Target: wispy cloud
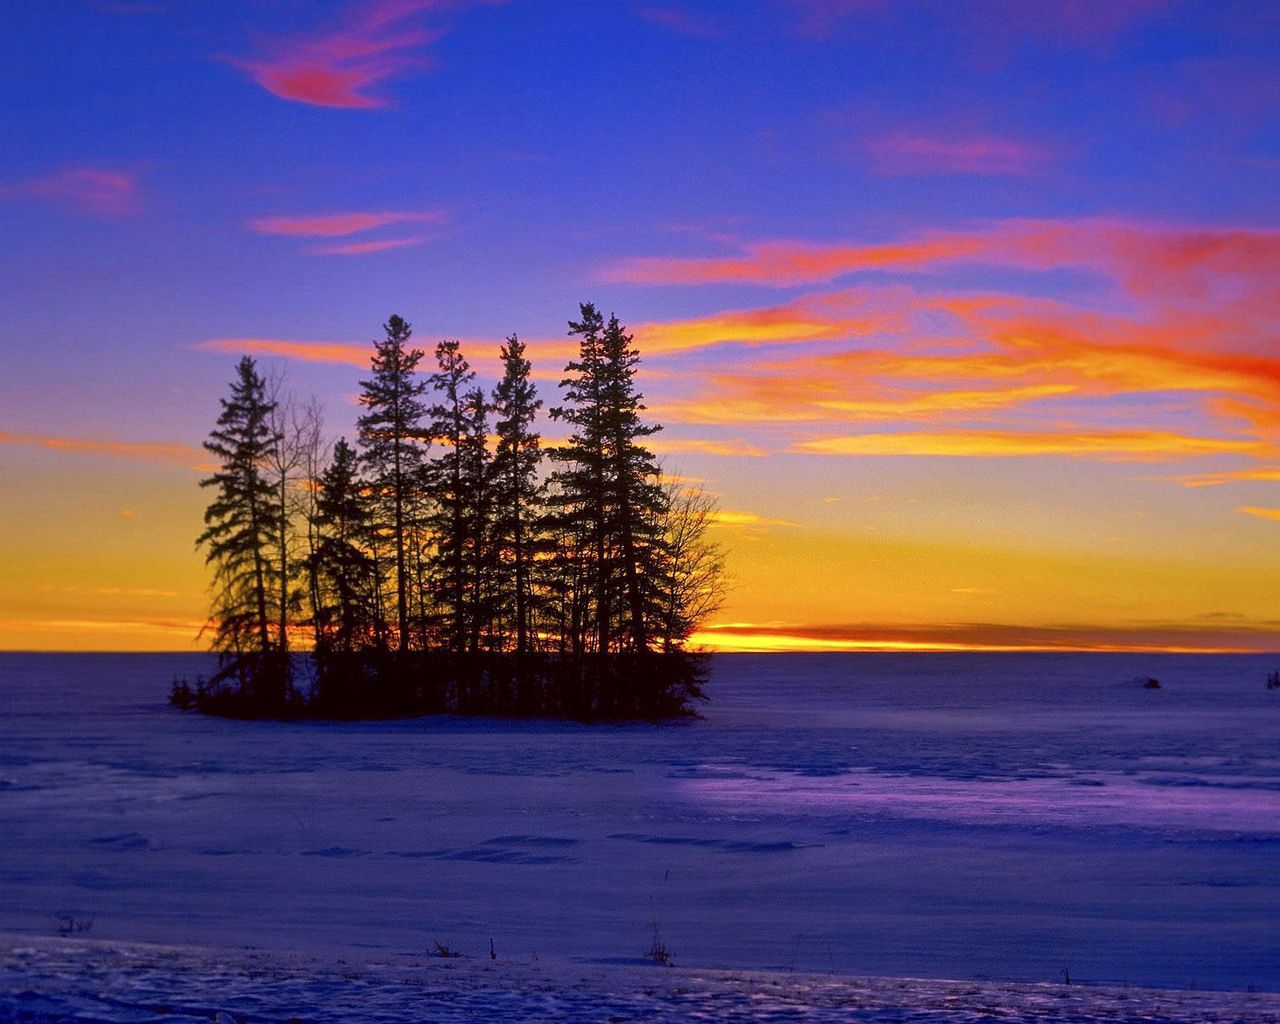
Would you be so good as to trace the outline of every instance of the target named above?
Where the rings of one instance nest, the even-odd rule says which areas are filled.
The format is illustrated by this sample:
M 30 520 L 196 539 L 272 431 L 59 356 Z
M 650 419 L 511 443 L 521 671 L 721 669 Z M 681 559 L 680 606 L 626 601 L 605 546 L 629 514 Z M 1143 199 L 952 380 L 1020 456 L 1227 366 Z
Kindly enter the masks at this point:
M 203 470 L 208 465 L 208 455 L 200 448 L 183 444 L 140 442 L 130 442 L 6 432 L 0 431 L 0 444 L 37 448 L 71 454 L 101 455 Z
M 675 438 L 659 435 L 646 439 L 645 446 L 658 454 L 696 454 L 737 457 L 764 457 L 768 452 L 753 443 L 741 439 L 722 440 L 702 438 Z
M 28 198 L 50 201 L 79 211 L 101 216 L 124 216 L 138 212 L 141 208 L 138 174 L 131 170 L 84 166 L 63 169 L 0 188 L 0 200 L 11 200 Z
M 918 271 L 949 264 L 968 263 L 1033 270 L 1081 267 L 1115 274 L 1132 293 L 1176 292 L 1192 287 L 1197 296 L 1223 275 L 1259 279 L 1280 267 L 1280 229 L 1166 226 L 1097 218 L 1077 220 L 1005 220 L 968 231 L 937 231 L 899 242 L 828 244 L 791 240 L 769 240 L 749 244 L 738 254 L 710 257 L 643 257 L 623 261 L 604 271 L 607 280 L 647 284 L 689 284 L 733 282 L 786 286 L 827 282 L 842 276 L 870 270 Z
M 725 27 L 719 22 L 703 14 L 696 14 L 684 8 L 673 6 L 646 5 L 637 8 L 635 13 L 642 18 L 669 31 L 693 38 L 710 39 L 723 38 L 726 33 Z
M 1110 45 L 1121 35 L 1172 4 L 1175 0 L 1038 0 L 1026 3 L 1010 3 L 1005 0 L 970 0 L 965 5 L 932 3 L 928 0 L 778 0 L 794 33 L 815 39 L 833 39 L 849 31 L 866 30 L 874 18 L 910 18 L 912 23 L 953 40 L 953 45 L 974 51 L 989 59 L 1030 41 L 1048 42 L 1061 47 L 1098 48 Z
M 442 24 L 424 25 L 425 16 L 453 11 L 462 5 L 461 0 L 361 0 L 350 5 L 345 17 L 337 24 L 306 35 L 272 39 L 261 47 L 262 56 L 227 59 L 265 90 L 285 100 L 318 106 L 353 109 L 375 109 L 392 105 L 379 88 L 396 77 L 428 68 L 433 61 L 426 48 L 446 33 Z
M 797 527 L 796 523 L 786 520 L 774 518 L 747 511 L 717 508 L 710 515 L 711 522 L 718 526 L 757 529 L 767 527 Z
M 1081 457 L 1105 461 L 1163 461 L 1214 455 L 1269 455 L 1272 450 L 1255 440 L 1194 436 L 1164 431 L 1108 431 L 1068 430 L 1041 433 L 970 430 L 944 432 L 869 433 L 819 438 L 797 443 L 796 450 L 813 454 L 836 455 L 881 456 L 1007 457 L 1052 456 Z
M 899 132 L 866 139 L 863 144 L 875 171 L 887 175 L 959 174 L 1028 176 L 1041 173 L 1049 168 L 1054 155 L 1047 148 L 1019 140 L 991 136 L 943 137 L 907 132 Z
M 1243 506 L 1238 508 L 1239 512 L 1253 516 L 1273 520 L 1280 521 L 1280 508 L 1248 506 Z
M 254 219 L 249 222 L 250 229 L 263 234 L 330 238 L 346 236 L 398 224 L 439 222 L 443 216 L 442 210 L 421 211 L 361 211 L 299 216 L 273 216 Z
M 337 342 L 304 341 L 263 338 L 219 338 L 196 343 L 192 347 L 199 350 L 239 355 L 256 355 L 271 356 L 308 362 L 348 365 L 369 369 L 372 347 L 368 344 Z
M 817 624 L 736 622 L 709 624 L 692 638 L 694 644 L 720 650 L 761 651 L 829 651 L 852 650 L 904 651 L 920 650 L 995 651 L 1235 652 L 1274 650 L 1277 634 L 1276 624 L 1243 622 L 1222 625 L 1199 619 L 1184 623 L 1137 623 L 1108 626 L 1077 624 L 1012 625 L 977 622 L 933 625 L 882 623 Z
M 316 252 L 332 255 L 361 255 L 409 247 L 421 244 L 427 240 L 428 236 L 423 235 L 375 240 L 338 245 L 317 247 Z

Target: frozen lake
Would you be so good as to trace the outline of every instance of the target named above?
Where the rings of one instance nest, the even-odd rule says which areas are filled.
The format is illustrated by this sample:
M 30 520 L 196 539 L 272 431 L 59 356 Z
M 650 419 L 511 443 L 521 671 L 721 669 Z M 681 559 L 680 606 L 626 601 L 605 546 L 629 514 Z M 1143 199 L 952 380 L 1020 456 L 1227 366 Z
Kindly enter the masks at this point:
M 736 655 L 716 659 L 705 722 L 665 727 L 609 727 L 448 719 L 376 724 L 276 724 L 221 721 L 171 711 L 165 701 L 170 680 L 206 665 L 199 656 L 0 655 L 0 930 L 50 936 L 58 916 L 93 922 L 87 938 L 338 953 L 425 953 L 436 941 L 486 959 L 491 938 L 501 958 L 605 964 L 638 959 L 658 930 L 679 965 L 880 975 L 1056 981 L 1067 966 L 1074 980 L 1180 987 L 1280 990 L 1280 692 L 1263 689 L 1274 657 L 1090 655 Z M 1135 686 L 1134 675 L 1158 676 L 1160 691 Z

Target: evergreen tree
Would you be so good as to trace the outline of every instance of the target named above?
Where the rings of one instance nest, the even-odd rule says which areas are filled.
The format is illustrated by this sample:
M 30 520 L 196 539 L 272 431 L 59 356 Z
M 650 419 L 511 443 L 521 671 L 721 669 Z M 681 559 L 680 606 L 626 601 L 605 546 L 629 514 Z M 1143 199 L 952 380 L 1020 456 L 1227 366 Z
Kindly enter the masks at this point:
M 625 331 L 616 316 L 611 316 L 602 339 L 604 381 L 601 389 L 603 430 L 606 438 L 607 474 L 613 504 L 611 526 L 616 538 L 632 651 L 643 652 L 649 649 L 650 633 L 648 624 L 657 606 L 657 587 L 664 555 L 662 525 L 666 509 L 666 493 L 659 482 L 659 468 L 652 452 L 642 444 L 643 439 L 662 429 L 660 425 L 642 423 L 639 414 L 645 409 L 634 379 L 640 355 L 633 345 L 633 337 Z
M 525 346 L 513 333 L 500 350 L 505 373 L 493 392 L 493 408 L 496 418 L 497 445 L 494 460 L 494 515 L 493 532 L 499 593 L 507 611 L 514 620 L 515 650 L 519 656 L 530 650 L 533 637 L 531 622 L 537 585 L 534 570 L 541 547 L 538 525 L 541 509 L 542 490 L 537 480 L 542 454 L 539 435 L 533 430 L 533 422 L 542 403 L 530 378 L 531 364 L 524 356 Z
M 206 548 L 206 562 L 215 566 L 215 594 L 210 625 L 213 631 L 213 646 L 226 664 L 236 665 L 243 688 L 254 678 L 245 655 L 266 655 L 274 650 L 269 603 L 274 577 L 272 549 L 276 528 L 273 488 L 264 471 L 281 438 L 269 425 L 275 404 L 269 400 L 264 379 L 258 374 L 253 358 L 241 358 L 229 397 L 221 400 L 221 415 L 204 446 L 220 463 L 211 476 L 199 482 L 202 487 L 215 488 L 215 497 L 204 513 L 205 528 L 196 543 Z M 287 696 L 287 679 L 280 677 L 281 692 L 257 696 L 284 701 Z
M 329 652 L 348 654 L 377 647 L 382 640 L 377 631 L 376 595 L 379 589 L 376 563 L 366 549 L 373 531 L 363 486 L 359 476 L 357 453 L 343 438 L 335 444 L 332 461 L 317 482 L 315 529 L 317 540 L 313 559 L 319 597 L 314 612 L 318 641 L 317 654 L 322 657 Z
M 650 621 L 658 615 L 656 582 L 660 574 L 663 541 L 661 524 L 666 502 L 654 456 L 641 441 L 662 428 L 641 422 L 640 415 L 644 408 L 633 378 L 639 358 L 631 337 L 614 316 L 607 323 L 592 304 L 582 304 L 580 321 L 570 323 L 570 334 L 579 336 L 579 359 L 568 364 L 562 386 L 566 404 L 551 410 L 552 418 L 566 421 L 573 429 L 567 445 L 550 453 L 563 468 L 552 476 L 557 489 L 552 497 L 556 526 L 577 538 L 572 547 L 587 556 L 590 566 L 595 649 L 604 654 L 614 649 L 644 652 L 650 648 Z
M 409 514 L 414 504 L 415 484 L 420 478 L 424 442 L 431 440 L 420 424 L 426 410 L 421 398 L 426 384 L 415 377 L 416 367 L 424 352 L 410 347 L 411 325 L 395 314 L 384 324 L 385 339 L 375 342 L 371 379 L 361 382 L 360 402 L 368 411 L 358 419 L 360 455 L 378 499 L 380 526 L 394 555 L 394 572 L 398 651 L 407 651 L 410 637 L 409 611 L 413 582 L 410 578 Z
M 564 421 L 572 431 L 565 445 L 549 450 L 550 458 L 561 467 L 552 474 L 549 525 L 559 536 L 558 570 L 564 586 L 575 595 L 568 614 L 569 648 L 577 655 L 587 650 L 587 635 L 592 634 L 597 652 L 608 653 L 611 635 L 611 554 L 608 529 L 609 512 L 603 410 L 604 359 L 602 346 L 605 321 L 592 303 L 580 304 L 580 321 L 570 321 L 568 334 L 579 338 L 579 358 L 568 363 L 560 385 L 566 404 L 550 409 L 551 419 Z
M 470 630 L 467 615 L 468 568 L 467 555 L 469 544 L 465 453 L 468 423 L 465 399 L 467 388 L 475 376 L 455 339 L 439 342 L 435 352 L 438 368 L 429 379 L 438 400 L 430 407 L 430 431 L 432 438 L 441 442 L 442 452 L 430 465 L 430 478 L 435 507 L 432 523 L 435 529 L 435 552 L 433 563 L 439 599 L 445 615 L 444 625 L 449 647 L 459 653 L 467 649 Z
M 461 489 L 465 545 L 463 550 L 466 581 L 464 596 L 469 650 L 473 652 L 480 650 L 482 634 L 487 648 L 496 646 L 493 633 L 495 597 L 493 526 L 493 464 L 488 448 L 488 414 L 491 408 L 482 389 L 474 387 L 463 396 L 464 431 L 460 448 Z

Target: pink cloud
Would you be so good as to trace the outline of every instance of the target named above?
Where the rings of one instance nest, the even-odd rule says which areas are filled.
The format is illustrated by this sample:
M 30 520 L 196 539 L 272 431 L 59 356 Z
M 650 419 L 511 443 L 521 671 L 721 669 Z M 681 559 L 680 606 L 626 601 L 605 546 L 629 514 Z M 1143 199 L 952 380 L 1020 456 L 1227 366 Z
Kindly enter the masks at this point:
M 723 37 L 725 33 L 723 26 L 709 18 L 698 16 L 680 8 L 647 6 L 636 9 L 636 13 L 646 20 L 678 34 L 696 38 L 710 39 Z
M 901 16 L 917 23 L 943 15 L 958 19 L 951 29 L 957 35 L 981 26 L 972 43 L 978 51 L 1006 50 L 1024 41 L 1042 39 L 1056 44 L 1090 48 L 1110 45 L 1119 35 L 1172 4 L 1175 0 L 970 0 L 966 5 L 935 3 L 930 0 L 779 0 L 795 34 L 826 40 L 875 16 Z
M 275 216 L 257 219 L 250 222 L 249 226 L 256 232 L 267 234 L 319 237 L 339 237 L 367 231 L 394 224 L 435 222 L 442 218 L 441 211 L 364 211 L 308 216 Z
M 1042 147 L 1011 139 L 990 136 L 942 137 L 905 132 L 870 138 L 864 144 L 874 168 L 881 174 L 899 175 L 932 174 L 1032 175 L 1045 169 L 1050 161 L 1050 152 Z
M 1076 267 L 1114 278 L 1128 297 L 1144 301 L 1158 298 L 1182 309 L 1183 325 L 1192 323 L 1209 300 L 1226 299 L 1251 332 L 1266 332 L 1280 300 L 1280 230 L 1268 228 L 1193 227 L 1093 218 L 1078 220 L 1005 220 L 967 231 L 934 231 L 913 239 L 882 243 L 819 243 L 785 240 L 750 243 L 735 255 L 704 257 L 639 257 L 622 262 L 603 272 L 606 280 L 653 284 L 687 284 L 737 282 L 786 286 L 829 281 L 868 269 L 908 272 L 961 263 L 1008 267 L 1034 271 Z
M 316 252 L 333 255 L 360 255 L 413 246 L 427 241 L 427 236 L 423 235 L 410 236 L 410 237 L 375 240 L 316 248 Z
M 107 216 L 122 216 L 137 212 L 141 206 L 137 176 L 133 171 L 93 167 L 78 167 L 65 169 L 5 187 L 0 188 L 0 199 L 35 198 L 54 202 L 96 215 Z
M 457 5 L 446 0 L 365 0 L 351 7 L 341 25 L 307 36 L 273 40 L 265 57 L 250 59 L 230 58 L 230 62 L 268 92 L 285 100 L 333 108 L 372 109 L 389 106 L 391 101 L 375 91 L 379 85 L 399 75 L 428 67 L 432 59 L 422 50 L 444 34 L 444 29 L 422 26 L 420 16 Z

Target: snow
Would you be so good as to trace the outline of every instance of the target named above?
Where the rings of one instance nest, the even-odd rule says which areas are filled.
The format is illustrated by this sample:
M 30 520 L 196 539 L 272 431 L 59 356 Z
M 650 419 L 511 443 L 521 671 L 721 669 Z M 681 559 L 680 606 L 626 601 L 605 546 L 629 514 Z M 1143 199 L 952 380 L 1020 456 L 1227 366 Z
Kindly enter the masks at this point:
M 238 1024 L 242 1021 L 413 1022 L 592 1022 L 716 1021 L 722 1024 L 860 1022 L 1065 1022 L 1141 1021 L 1273 1024 L 1280 1021 L 1280 995 L 1045 984 L 953 981 L 911 978 L 855 978 L 790 972 L 722 971 L 544 963 L 540 961 L 439 960 L 407 955 L 329 960 L 286 954 L 44 940 L 19 946 L 0 935 L 0 1008 L 7 1004 L 14 1018 L 34 1022 L 140 1022 Z
M 423 968 L 465 972 L 478 992 L 491 937 L 503 964 L 573 965 L 626 991 L 624 1013 L 640 1014 L 646 978 L 730 970 L 839 977 L 998 979 L 1052 1001 L 1065 966 L 1078 983 L 1226 991 L 1223 1006 L 1243 1005 L 1247 990 L 1280 991 L 1280 694 L 1264 688 L 1272 657 L 1084 655 L 719 655 L 705 721 L 664 727 L 442 719 L 386 723 L 242 723 L 178 713 L 164 704 L 170 679 L 202 670 L 198 656 L 2 655 L 0 666 L 0 930 L 34 938 L 53 935 L 59 918 L 92 923 L 80 936 L 104 945 L 45 947 L 21 970 L 77 986 L 99 963 L 145 942 L 339 958 L 423 956 L 437 941 L 471 956 Z M 654 921 L 680 970 L 629 967 L 652 942 Z M 944 990 L 918 982 L 920 1007 Z M 764 981 L 727 986 L 743 1000 Z M 320 1000 L 313 966 L 299 983 Z M 1159 691 L 1132 683 L 1141 674 L 1161 679 Z M 179 969 L 159 963 L 157 986 Z

